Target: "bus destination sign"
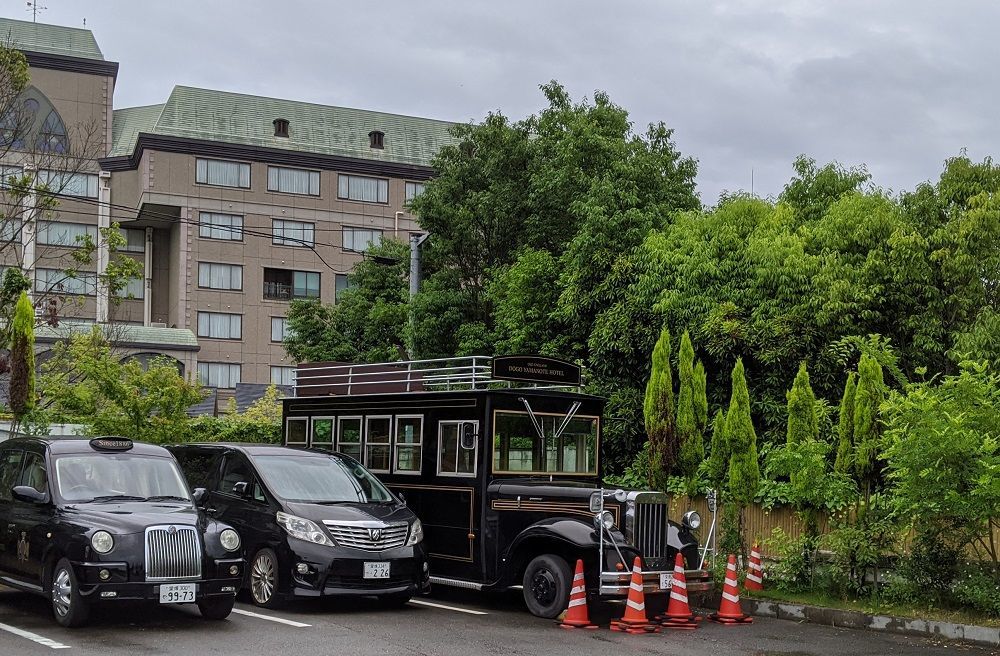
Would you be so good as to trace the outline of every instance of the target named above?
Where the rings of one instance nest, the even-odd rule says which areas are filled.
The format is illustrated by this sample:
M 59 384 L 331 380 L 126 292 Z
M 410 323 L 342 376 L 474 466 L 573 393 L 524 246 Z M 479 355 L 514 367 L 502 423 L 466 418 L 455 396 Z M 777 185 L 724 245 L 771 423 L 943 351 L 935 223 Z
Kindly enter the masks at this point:
M 491 378 L 498 380 L 504 380 L 572 386 L 579 386 L 581 382 L 581 370 L 578 365 L 557 359 L 540 356 L 497 356 L 492 359 Z

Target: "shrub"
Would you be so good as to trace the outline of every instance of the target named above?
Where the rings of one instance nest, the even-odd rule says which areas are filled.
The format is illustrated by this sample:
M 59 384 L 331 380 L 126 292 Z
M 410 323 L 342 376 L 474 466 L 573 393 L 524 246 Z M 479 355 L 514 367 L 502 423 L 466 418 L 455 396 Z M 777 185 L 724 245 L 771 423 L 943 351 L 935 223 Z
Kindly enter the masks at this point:
M 968 608 L 992 617 L 1000 617 L 1000 573 L 985 568 L 969 567 L 955 582 L 952 595 L 957 602 Z

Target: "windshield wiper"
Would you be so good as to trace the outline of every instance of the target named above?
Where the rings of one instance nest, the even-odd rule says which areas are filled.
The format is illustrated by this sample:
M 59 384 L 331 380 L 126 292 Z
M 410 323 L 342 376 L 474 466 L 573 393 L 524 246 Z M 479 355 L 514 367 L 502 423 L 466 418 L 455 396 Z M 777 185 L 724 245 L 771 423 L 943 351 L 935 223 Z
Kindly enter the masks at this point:
M 311 501 L 307 502 L 319 505 L 335 505 L 351 503 L 362 503 L 358 500 L 325 500 L 323 501 Z
M 175 495 L 156 495 L 145 498 L 146 501 L 164 501 L 173 500 L 185 502 L 189 502 L 192 501 L 188 498 Z
M 127 495 L 103 495 L 92 498 L 89 502 L 98 502 L 121 501 L 145 501 L 146 497 Z

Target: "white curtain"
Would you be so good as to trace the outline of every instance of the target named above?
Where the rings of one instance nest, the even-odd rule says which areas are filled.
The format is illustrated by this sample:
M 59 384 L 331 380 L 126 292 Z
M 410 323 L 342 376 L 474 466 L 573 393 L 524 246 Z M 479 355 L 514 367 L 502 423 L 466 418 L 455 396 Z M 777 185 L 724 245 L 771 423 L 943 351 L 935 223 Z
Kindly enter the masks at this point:
M 244 188 L 250 188 L 250 165 L 244 163 L 215 160 L 198 159 L 196 163 L 196 181 L 200 183 L 214 185 Z

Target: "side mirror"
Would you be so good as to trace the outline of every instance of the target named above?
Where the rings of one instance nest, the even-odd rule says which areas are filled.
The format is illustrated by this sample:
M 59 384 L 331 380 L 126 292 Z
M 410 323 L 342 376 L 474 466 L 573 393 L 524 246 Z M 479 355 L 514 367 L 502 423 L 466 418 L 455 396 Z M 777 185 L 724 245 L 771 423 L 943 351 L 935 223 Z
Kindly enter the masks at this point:
M 591 513 L 601 513 L 604 508 L 603 493 L 599 490 L 591 493 L 589 500 L 589 509 Z
M 247 496 L 248 483 L 244 481 L 240 481 L 233 485 L 232 493 L 238 496 L 243 497 Z
M 467 422 L 462 424 L 460 440 L 460 447 L 465 450 L 474 450 L 478 439 L 478 435 L 476 431 L 476 424 L 471 422 Z
M 207 489 L 203 487 L 199 487 L 194 489 L 192 495 L 196 506 L 202 505 L 207 495 Z
M 32 503 L 43 503 L 47 501 L 47 494 L 41 492 L 30 486 L 22 485 L 12 487 L 11 492 L 14 499 L 25 502 Z

